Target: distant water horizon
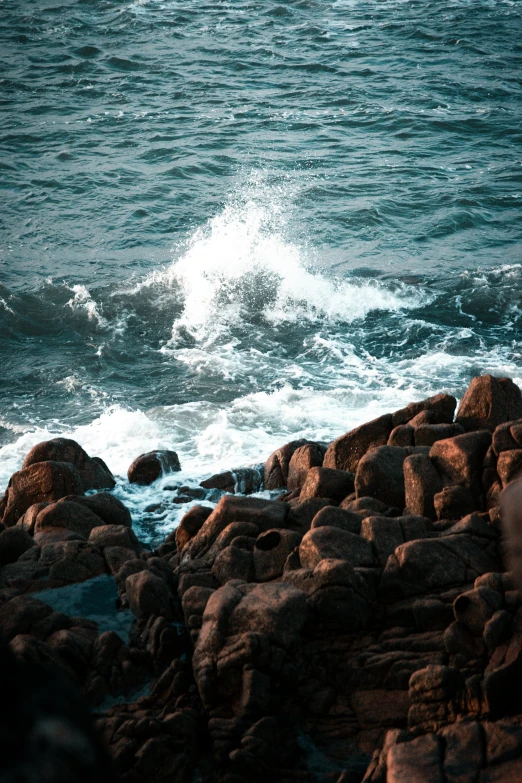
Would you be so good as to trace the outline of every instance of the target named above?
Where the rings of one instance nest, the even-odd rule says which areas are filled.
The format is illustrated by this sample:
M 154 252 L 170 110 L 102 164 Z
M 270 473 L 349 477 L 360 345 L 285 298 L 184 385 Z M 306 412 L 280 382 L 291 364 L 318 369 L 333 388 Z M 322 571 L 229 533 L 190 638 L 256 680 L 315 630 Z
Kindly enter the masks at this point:
M 129 488 L 125 471 L 137 454 L 162 447 L 177 450 L 183 469 L 177 480 L 193 483 L 219 470 L 258 464 L 284 442 L 301 436 L 325 442 L 380 414 L 443 390 L 460 397 L 473 375 L 489 372 L 522 383 L 521 345 L 522 287 L 522 4 L 505 0 L 390 1 L 384 4 L 356 0 L 198 3 L 169 0 L 55 2 L 6 0 L 0 21 L 2 192 L 0 275 L 0 489 L 36 442 L 60 435 L 76 438 L 89 453 L 103 458 L 118 478 L 117 494 L 129 504 L 139 529 L 158 490 Z M 172 529 L 186 507 L 178 505 L 158 520 L 157 530 Z

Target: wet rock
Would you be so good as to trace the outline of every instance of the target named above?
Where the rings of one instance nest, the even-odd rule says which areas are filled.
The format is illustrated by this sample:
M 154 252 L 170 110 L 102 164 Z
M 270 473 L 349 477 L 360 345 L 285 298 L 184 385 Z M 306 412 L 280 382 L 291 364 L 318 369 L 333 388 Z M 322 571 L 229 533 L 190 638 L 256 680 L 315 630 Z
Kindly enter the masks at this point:
M 146 618 L 152 615 L 160 615 L 167 618 L 172 618 L 171 596 L 168 588 L 164 581 L 156 575 L 146 570 L 128 576 L 125 581 L 125 589 L 131 610 L 137 618 Z
M 283 529 L 273 529 L 260 534 L 256 540 L 253 552 L 253 559 L 256 581 L 265 582 L 277 578 L 282 575 L 287 557 L 299 544 L 302 537 L 294 531 Z
M 176 452 L 167 450 L 158 450 L 143 454 L 136 458 L 129 468 L 127 474 L 129 482 L 144 485 L 151 484 L 161 476 L 165 474 L 182 470 Z
M 35 536 L 38 536 L 50 528 L 64 528 L 69 531 L 73 532 L 86 539 L 88 538 L 92 530 L 96 527 L 103 524 L 103 520 L 87 507 L 72 501 L 52 503 L 40 511 L 37 517 L 34 529 Z
M 79 473 L 72 464 L 64 462 L 47 461 L 32 464 L 13 475 L 10 480 L 7 495 L 6 505 L 2 522 L 7 527 L 15 526 L 18 520 L 32 505 L 44 502 L 52 502 L 71 494 L 83 495 L 83 483 Z
M 457 414 L 456 421 L 462 425 L 466 431 L 487 429 L 492 432 L 499 425 L 522 417 L 522 396 L 519 388 L 508 378 L 499 378 L 489 375 L 484 375 L 473 378 L 461 401 Z
M 460 484 L 471 490 L 474 495 L 479 495 L 481 491 L 481 475 L 483 461 L 491 443 L 491 433 L 487 430 L 479 430 L 436 442 L 430 450 L 430 457 L 440 473 L 447 477 L 447 483 L 453 483 Z
M 310 443 L 305 439 L 299 439 L 286 444 L 271 454 L 264 466 L 264 484 L 266 489 L 275 489 L 287 486 L 290 461 L 295 451 L 300 447 Z
M 305 482 L 309 470 L 314 467 L 322 467 L 325 451 L 325 447 L 317 443 L 307 443 L 295 450 L 289 462 L 287 483 L 289 491 L 300 489 Z
M 349 472 L 322 467 L 313 467 L 308 472 L 304 483 L 301 490 L 300 497 L 301 502 L 309 498 L 330 498 L 334 500 L 340 501 L 354 491 L 354 475 Z
M 405 458 L 403 465 L 405 497 L 405 506 L 409 514 L 415 514 L 435 519 L 436 513 L 434 502 L 434 497 L 442 490 L 442 481 L 430 458 L 424 454 L 415 454 Z
M 256 492 L 261 488 L 262 482 L 260 471 L 254 468 L 243 468 L 235 471 L 226 471 L 222 473 L 213 475 L 210 478 L 200 482 L 200 486 L 206 489 L 218 489 L 224 492 L 232 493 L 249 494 Z
M 373 447 L 382 446 L 386 444 L 393 428 L 391 414 L 387 414 L 362 425 L 347 433 L 331 443 L 324 456 L 323 467 L 346 471 L 355 472 L 359 461 L 368 450 Z
M 519 477 L 522 471 L 522 449 L 516 449 L 514 450 L 504 451 L 499 454 L 497 465 L 497 471 L 504 489 L 510 482 Z
M 453 418 L 457 400 L 451 395 L 440 393 L 422 401 L 411 403 L 404 408 L 395 412 L 392 416 L 393 427 L 410 422 L 412 425 L 415 417 L 415 427 L 422 422 L 418 417 L 424 413 L 430 413 L 429 421 L 423 423 L 443 424 L 453 422 Z
M 475 507 L 475 503 L 472 493 L 462 485 L 454 484 L 442 488 L 440 492 L 436 493 L 433 500 L 436 515 L 437 519 L 446 519 L 448 520 L 459 519 L 473 511 Z
M 167 537 L 166 542 L 173 536 L 178 550 L 180 553 L 186 545 L 199 531 L 212 512 L 212 508 L 197 505 L 194 506 L 184 515 L 175 531 Z
M 336 527 L 325 527 L 312 528 L 304 537 L 299 548 L 299 555 L 301 563 L 305 568 L 314 568 L 322 559 L 342 559 L 350 563 L 352 567 L 363 566 L 371 566 L 375 562 L 371 544 L 363 538 Z
M 368 496 L 373 497 L 389 505 L 403 509 L 405 504 L 405 494 L 403 464 L 407 454 L 406 450 L 402 448 L 389 446 L 381 446 L 370 450 L 363 456 L 359 462 L 355 479 L 355 487 L 358 498 Z
M 326 506 L 317 512 L 313 518 L 311 525 L 312 528 L 328 526 L 338 527 L 351 533 L 360 535 L 363 516 L 344 509 L 331 506 Z
M 110 471 L 102 460 L 90 457 L 78 443 L 73 440 L 65 438 L 57 438 L 39 443 L 30 450 L 23 463 L 22 470 L 37 463 L 48 462 L 69 463 L 75 467 L 81 478 L 84 490 L 111 488 L 115 486 L 114 478 Z
M 0 534 L 0 566 L 16 562 L 21 555 L 28 550 L 36 545 L 33 539 L 22 527 L 17 525 L 17 526 L 3 530 Z

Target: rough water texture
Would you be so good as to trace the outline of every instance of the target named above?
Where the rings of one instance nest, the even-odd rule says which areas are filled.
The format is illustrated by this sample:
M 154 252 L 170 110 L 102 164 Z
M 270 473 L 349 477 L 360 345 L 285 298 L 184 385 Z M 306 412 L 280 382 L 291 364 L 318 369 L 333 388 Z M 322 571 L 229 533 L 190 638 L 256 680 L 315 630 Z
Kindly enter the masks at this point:
M 147 489 L 128 488 L 124 472 L 138 454 L 158 448 L 175 449 L 184 468 L 178 483 L 261 461 L 275 448 L 295 436 L 328 441 L 362 422 L 443 389 L 460 397 L 471 377 L 485 371 L 520 381 L 521 112 L 520 85 L 522 10 L 514 2 L 385 2 L 183 3 L 176 0 L 17 3 L 6 1 L 0 18 L 3 110 L 0 117 L 2 195 L 0 275 L 0 484 L 4 485 L 34 442 L 66 434 L 103 459 L 120 479 L 116 492 L 129 504 L 145 538 L 173 528 L 183 504 L 155 517 L 144 511 L 152 501 Z

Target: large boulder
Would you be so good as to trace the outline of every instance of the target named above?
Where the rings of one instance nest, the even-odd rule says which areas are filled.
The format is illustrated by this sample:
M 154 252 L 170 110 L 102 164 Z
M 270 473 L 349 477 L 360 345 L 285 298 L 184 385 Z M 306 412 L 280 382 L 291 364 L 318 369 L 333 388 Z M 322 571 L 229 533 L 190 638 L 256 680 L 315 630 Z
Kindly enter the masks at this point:
M 483 429 L 478 431 L 470 432 L 437 442 L 431 447 L 430 456 L 435 466 L 445 479 L 447 484 L 453 483 L 460 484 L 469 489 L 477 496 L 482 492 L 481 479 L 483 462 L 491 443 L 492 436 L 488 430 Z
M 421 423 L 420 417 L 422 417 L 422 423 L 439 424 L 452 423 L 457 400 L 451 395 L 444 393 L 440 393 L 419 402 L 414 402 L 392 414 L 392 424 L 394 428 L 402 424 L 410 423 L 416 426 Z M 429 416 L 422 416 L 425 412 Z
M 265 532 L 257 537 L 253 551 L 253 558 L 256 581 L 263 582 L 275 579 L 282 575 L 287 557 L 300 544 L 301 536 L 296 532 L 285 529 L 273 529 Z
M 144 485 L 149 485 L 165 474 L 180 471 L 181 468 L 178 456 L 175 451 L 163 450 L 157 450 L 143 454 L 136 458 L 130 466 L 127 473 L 129 482 Z
M 42 534 L 49 529 L 64 528 L 77 534 L 83 538 L 87 539 L 94 528 L 104 524 L 103 520 L 96 514 L 87 507 L 71 501 L 52 503 L 41 510 L 37 517 L 34 529 L 34 534 L 37 539 Z
M 197 534 L 205 522 L 212 513 L 213 509 L 205 506 L 196 505 L 191 508 L 182 518 L 176 530 L 167 537 L 166 543 L 173 537 L 178 551 L 181 552 L 189 541 Z
M 307 443 L 295 450 L 289 462 L 287 484 L 289 490 L 292 491 L 301 488 L 305 482 L 309 470 L 314 467 L 321 467 L 324 459 L 325 447 L 317 443 Z
M 354 491 L 354 475 L 348 472 L 322 467 L 312 467 L 308 472 L 300 493 L 300 502 L 310 498 L 330 498 L 335 501 L 340 501 L 350 494 Z
M 105 463 L 100 458 L 91 458 L 77 442 L 71 439 L 63 438 L 55 438 L 50 440 L 39 443 L 30 450 L 25 459 L 22 468 L 23 469 L 40 462 L 52 462 L 69 463 L 73 465 L 80 475 L 84 490 L 111 488 L 115 486 L 115 480 Z
M 442 482 L 440 476 L 429 457 L 424 454 L 414 454 L 406 457 L 403 464 L 405 499 L 405 506 L 408 513 L 435 519 L 436 513 L 434 505 L 434 497 L 442 488 Z
M 14 526 L 22 515 L 34 504 L 56 501 L 70 494 L 83 495 L 83 483 L 80 475 L 75 467 L 69 462 L 46 461 L 32 464 L 16 473 L 11 477 L 7 491 L 7 500 L 2 522 L 7 527 Z
M 66 496 L 58 502 L 66 502 L 71 501 L 87 508 L 99 517 L 105 525 L 123 525 L 127 527 L 132 527 L 132 521 L 130 513 L 128 509 L 119 499 L 109 492 L 99 492 L 95 494 L 87 496 Z
M 393 428 L 391 414 L 386 414 L 352 430 L 346 434 L 338 438 L 329 445 L 324 457 L 323 466 L 329 468 L 346 471 L 355 472 L 359 461 L 370 448 L 385 445 Z
M 287 486 L 290 461 L 295 451 L 299 448 L 309 443 L 306 439 L 299 439 L 286 444 L 272 453 L 265 463 L 264 468 L 264 484 L 267 489 L 275 489 Z
M 402 510 L 405 505 L 405 493 L 403 464 L 408 452 L 404 448 L 384 445 L 370 450 L 360 459 L 355 479 L 355 489 L 358 497 L 373 497 L 391 506 Z
M 338 527 L 323 526 L 311 529 L 302 539 L 299 549 L 300 561 L 303 567 L 313 569 L 322 559 L 331 559 L 346 560 L 353 567 L 360 567 L 371 566 L 375 564 L 371 543 L 363 538 Z
M 128 576 L 125 582 L 125 589 L 130 608 L 135 616 L 140 619 L 145 619 L 153 615 L 160 615 L 167 618 L 172 618 L 172 608 L 170 592 L 167 585 L 160 577 L 148 570 L 144 570 Z
M 518 386 L 509 378 L 498 378 L 487 374 L 473 378 L 461 401 L 455 420 L 467 431 L 488 429 L 492 433 L 498 425 L 522 417 L 522 395 Z

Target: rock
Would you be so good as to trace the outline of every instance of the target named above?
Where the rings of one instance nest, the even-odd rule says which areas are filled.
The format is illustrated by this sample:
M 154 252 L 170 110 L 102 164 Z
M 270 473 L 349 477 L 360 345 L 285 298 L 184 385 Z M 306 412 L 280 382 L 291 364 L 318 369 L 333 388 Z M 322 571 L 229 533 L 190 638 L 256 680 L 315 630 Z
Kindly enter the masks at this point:
M 432 414 L 427 422 L 423 419 L 423 423 L 443 424 L 453 422 L 453 418 L 457 400 L 454 397 L 445 393 L 441 393 L 419 402 L 411 403 L 404 408 L 395 412 L 392 416 L 393 427 L 410 422 L 415 418 L 415 426 L 422 422 L 416 418 L 421 414 L 428 412 Z
M 132 529 L 124 525 L 114 525 L 101 525 L 92 529 L 89 535 L 89 543 L 102 549 L 109 547 L 121 547 L 139 553 L 141 550 L 141 546 L 137 538 Z
M 512 633 L 513 619 L 510 613 L 506 610 L 500 609 L 493 614 L 487 621 L 484 626 L 483 635 L 484 642 L 490 654 L 502 643 L 508 640 Z
M 511 427 L 515 426 L 515 433 L 517 430 L 517 423 L 511 421 L 498 425 L 493 432 L 492 447 L 494 454 L 498 456 L 501 452 L 516 449 L 520 444 L 516 441 L 511 432 Z
M 497 471 L 501 481 L 503 489 L 508 484 L 519 476 L 522 470 L 522 449 L 516 449 L 514 450 L 504 451 L 499 454 L 497 465 Z
M 303 567 L 313 569 L 322 559 L 340 559 L 348 561 L 352 567 L 370 566 L 375 563 L 371 544 L 363 538 L 336 527 L 329 527 L 325 526 L 312 529 L 304 536 L 299 548 L 300 561 Z
M 463 426 L 466 431 L 487 429 L 492 433 L 497 426 L 505 422 L 514 420 L 522 417 L 522 396 L 519 388 L 508 378 L 499 378 L 489 375 L 484 375 L 473 378 L 461 401 L 457 414 L 456 421 Z
M 369 451 L 360 460 L 355 479 L 355 487 L 358 498 L 368 496 L 373 497 L 389 505 L 403 509 L 405 504 L 405 494 L 403 464 L 407 454 L 404 448 L 389 446 L 380 446 Z
M 365 727 L 395 725 L 406 725 L 408 710 L 408 692 L 378 689 L 370 691 L 358 691 L 352 695 L 352 705 L 359 723 Z
M 520 618 L 518 615 L 515 621 L 515 631 L 510 639 L 496 648 L 484 672 L 483 689 L 491 717 L 498 718 L 513 710 L 519 704 L 519 695 L 522 684 L 522 636 Z
M 304 484 L 309 470 L 314 467 L 321 467 L 323 462 L 325 447 L 317 443 L 308 443 L 295 449 L 289 462 L 287 484 L 290 491 L 300 489 Z
M 186 545 L 199 531 L 212 512 L 212 508 L 196 505 L 191 508 L 182 518 L 177 528 L 166 540 L 168 543 L 170 536 L 174 536 L 176 545 L 179 552 L 183 550 Z
M 291 507 L 286 520 L 288 528 L 300 533 L 302 535 L 309 530 L 313 520 L 320 511 L 325 508 L 336 508 L 331 505 L 334 501 L 326 498 L 309 498 Z
M 355 472 L 360 459 L 370 448 L 386 444 L 393 428 L 391 414 L 387 414 L 356 428 L 331 443 L 324 456 L 323 467 L 346 471 Z
M 253 552 L 253 559 L 255 571 L 255 579 L 259 582 L 266 582 L 277 578 L 282 575 L 287 557 L 300 544 L 301 536 L 294 531 L 282 529 L 273 529 L 260 534 L 256 540 Z
M 291 645 L 304 624 L 307 614 L 306 598 L 303 592 L 288 584 L 279 582 L 259 585 L 247 585 L 243 590 L 243 596 L 233 610 L 228 621 L 228 630 L 231 635 L 252 632 L 266 635 L 271 643 L 286 649 Z M 209 602 L 217 596 L 216 592 Z
M 392 446 L 397 446 L 402 447 L 413 446 L 415 442 L 415 428 L 408 424 L 402 424 L 404 425 L 399 425 L 392 430 L 388 440 L 387 445 Z
M 82 497 L 78 496 L 66 496 L 58 502 L 66 502 L 70 501 L 79 504 L 88 508 L 101 519 L 104 524 L 109 525 L 123 525 L 127 527 L 132 527 L 132 521 L 130 513 L 126 506 L 117 498 L 109 492 L 98 492 L 96 494 Z
M 160 615 L 168 619 L 172 618 L 171 597 L 168 587 L 162 579 L 149 571 L 145 570 L 129 575 L 125 581 L 125 589 L 131 610 L 137 618 L 147 618 L 152 615 Z
M 353 512 L 344 509 L 331 506 L 326 506 L 317 512 L 313 518 L 311 526 L 313 528 L 328 526 L 338 527 L 351 533 L 359 535 L 361 530 L 362 516 Z
M 52 614 L 52 608 L 43 602 L 28 596 L 18 596 L 8 601 L 2 606 L 0 614 L 0 633 L 4 639 L 9 640 L 20 634 L 28 634 L 38 622 Z
M 111 488 L 115 486 L 115 479 L 103 461 L 95 458 L 90 458 L 81 446 L 73 440 L 65 438 L 55 438 L 51 440 L 39 443 L 30 450 L 23 463 L 22 470 L 37 463 L 46 462 L 71 463 L 76 469 L 82 479 L 83 490 Z
M 289 466 L 291 458 L 296 450 L 310 442 L 305 439 L 300 439 L 288 443 L 275 451 L 267 460 L 264 467 L 264 483 L 266 489 L 275 489 L 287 486 Z
M 48 528 L 63 528 L 87 539 L 94 528 L 103 524 L 103 520 L 87 507 L 74 502 L 68 501 L 53 503 L 42 509 L 38 514 L 34 528 L 35 536 L 46 531 Z
M 71 463 L 47 461 L 33 464 L 12 475 L 7 492 L 7 500 L 4 515 L 2 521 L 6 527 L 14 526 L 18 520 L 33 504 L 56 501 L 70 494 L 83 495 L 83 484 L 79 473 Z
M 259 470 L 252 468 L 243 468 L 233 471 L 226 471 L 222 473 L 213 475 L 210 478 L 200 482 L 200 486 L 206 489 L 218 489 L 225 492 L 232 493 L 249 494 L 261 490 L 262 480 Z
M 474 495 L 479 495 L 481 491 L 481 474 L 483 461 L 491 443 L 491 433 L 487 430 L 481 430 L 474 432 L 469 432 L 445 440 L 437 441 L 430 450 L 430 457 L 440 473 L 447 477 L 447 483 L 453 483 L 460 484 L 471 490 Z
M 475 636 L 482 635 L 485 625 L 495 612 L 501 609 L 502 603 L 502 596 L 496 591 L 484 586 L 465 592 L 459 595 L 455 600 L 453 604 L 453 608 L 455 619 L 463 625 Z
M 17 525 L 17 526 L 3 530 L 0 534 L 0 566 L 16 562 L 21 555 L 28 550 L 36 545 L 33 539 L 22 527 Z
M 372 543 L 377 560 L 381 566 L 385 566 L 389 556 L 394 553 L 395 549 L 400 545 L 404 543 L 404 539 L 401 525 L 398 519 L 374 516 L 368 517 L 362 521 L 361 532 L 361 536 Z
M 446 783 L 466 783 L 471 780 L 476 780 L 483 763 L 482 733 L 480 724 L 476 721 L 469 721 L 447 726 L 441 730 L 440 735 L 445 746 L 445 755 L 443 768 Z
M 160 477 L 165 474 L 182 470 L 176 452 L 167 450 L 158 450 L 143 454 L 136 458 L 129 468 L 127 475 L 130 483 L 136 483 L 142 485 L 148 485 L 152 483 Z
M 285 522 L 288 511 L 288 505 L 282 502 L 270 501 L 260 498 L 249 498 L 237 496 L 225 495 L 220 501 L 204 523 L 199 531 L 190 541 L 184 553 L 184 558 L 191 559 L 203 556 L 217 539 L 220 534 L 230 523 L 238 521 L 249 522 L 256 525 L 261 531 L 276 527 L 286 527 Z
M 230 545 L 220 551 L 215 560 L 212 569 L 212 574 L 219 584 L 224 584 L 230 580 L 237 579 L 248 582 L 254 581 L 255 575 L 253 553 L 247 550 Z
M 33 504 L 19 519 L 16 525 L 20 525 L 29 535 L 34 535 L 34 528 L 38 514 L 43 509 L 50 504 L 47 502 Z
M 438 520 L 445 519 L 449 520 L 458 519 L 471 513 L 475 509 L 475 504 L 472 493 L 462 485 L 454 484 L 442 488 L 440 492 L 436 493 L 433 500 L 436 516 Z
M 415 454 L 405 458 L 403 465 L 405 497 L 405 506 L 408 513 L 420 515 L 435 520 L 436 514 L 434 503 L 434 497 L 442 490 L 442 481 L 430 458 L 424 454 Z
M 367 516 L 377 515 L 382 516 L 399 516 L 401 512 L 398 508 L 391 507 L 376 498 L 370 497 L 361 497 L 353 500 L 347 499 L 341 503 L 341 508 L 360 515 L 363 518 Z
M 309 498 L 330 498 L 334 500 L 340 501 L 354 491 L 354 475 L 348 472 L 322 467 L 312 467 L 308 472 L 304 483 L 301 490 L 300 499 L 301 502 Z
M 437 441 L 453 437 L 459 434 L 463 434 L 464 430 L 462 426 L 456 423 L 449 424 L 425 424 L 417 426 L 414 431 L 414 441 L 416 446 L 427 446 L 431 447 Z

